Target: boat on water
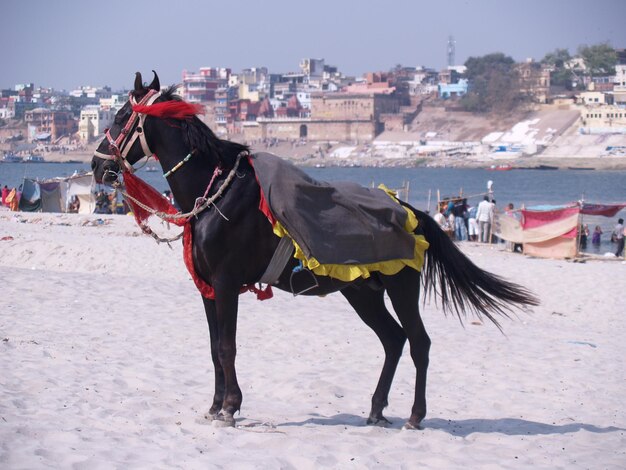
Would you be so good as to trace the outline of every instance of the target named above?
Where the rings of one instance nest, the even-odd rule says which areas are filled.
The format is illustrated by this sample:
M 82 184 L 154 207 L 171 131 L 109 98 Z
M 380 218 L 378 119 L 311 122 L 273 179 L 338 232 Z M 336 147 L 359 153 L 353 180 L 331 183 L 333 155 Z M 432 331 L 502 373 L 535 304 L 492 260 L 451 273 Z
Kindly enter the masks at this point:
M 26 162 L 39 163 L 45 163 L 45 160 L 43 156 L 37 155 L 30 155 L 26 157 Z
M 491 165 L 491 166 L 487 168 L 487 170 L 492 171 L 508 171 L 514 169 L 513 165 L 507 164 L 501 164 L 497 165 Z
M 19 163 L 23 162 L 23 157 L 10 153 L 6 153 L 3 157 L 1 161 L 5 163 Z
M 571 170 L 583 170 L 587 171 L 594 170 L 596 169 L 593 167 L 575 167 L 569 166 L 568 169 Z
M 532 166 L 516 167 L 516 169 L 523 170 L 557 170 L 560 168 L 556 166 L 546 165 L 541 164 L 543 165 Z

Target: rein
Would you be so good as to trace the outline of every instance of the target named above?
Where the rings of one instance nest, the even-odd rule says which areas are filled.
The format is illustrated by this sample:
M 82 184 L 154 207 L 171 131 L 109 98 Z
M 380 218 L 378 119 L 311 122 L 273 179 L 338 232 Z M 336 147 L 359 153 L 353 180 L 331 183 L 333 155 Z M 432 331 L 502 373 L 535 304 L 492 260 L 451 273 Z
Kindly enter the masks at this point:
M 170 243 L 183 237 L 183 256 L 185 264 L 197 288 L 204 297 L 210 299 L 215 299 L 215 292 L 212 286 L 199 277 L 195 269 L 193 257 L 193 232 L 191 220 L 207 208 L 213 205 L 220 215 L 228 220 L 219 210 L 215 204 L 216 200 L 221 197 L 236 175 L 239 164 L 242 158 L 248 155 L 249 151 L 245 150 L 238 154 L 235 164 L 216 192 L 209 199 L 207 196 L 216 178 L 221 174 L 222 169 L 216 168 L 203 196 L 197 199 L 193 210 L 185 213 L 178 212 L 174 213 L 157 210 L 142 202 L 127 191 L 120 189 L 124 198 L 131 202 L 131 207 L 134 205 L 149 214 L 159 217 L 167 223 L 171 222 L 177 225 L 184 226 L 182 233 L 172 238 L 160 238 L 137 213 L 137 208 L 134 209 L 136 220 L 143 233 L 151 236 L 157 243 L 166 242 L 171 249 Z M 256 287 L 253 283 L 241 286 L 240 293 L 251 291 L 256 294 L 258 300 L 266 300 L 273 296 L 272 290 L 269 284 L 264 288 Z M 133 175 L 130 177 L 136 179 L 133 186 L 139 182 L 147 191 L 155 193 L 160 196 L 152 187 Z M 165 202 L 170 209 L 174 210 L 169 202 Z
M 157 210 L 143 203 L 123 189 L 121 189 L 122 195 L 136 205 L 150 214 L 158 217 L 166 222 L 177 222 L 181 225 L 196 216 L 216 202 L 221 196 L 236 175 L 237 170 L 242 157 L 247 155 L 249 151 L 245 150 L 238 154 L 234 165 L 227 176 L 214 195 L 209 198 L 206 197 L 212 186 L 216 178 L 222 171 L 217 166 L 204 194 L 204 196 L 197 198 L 194 207 L 191 211 L 185 213 L 179 212 L 175 214 Z M 228 220 L 219 210 L 217 211 L 227 220 Z M 180 234 L 176 239 L 180 238 Z

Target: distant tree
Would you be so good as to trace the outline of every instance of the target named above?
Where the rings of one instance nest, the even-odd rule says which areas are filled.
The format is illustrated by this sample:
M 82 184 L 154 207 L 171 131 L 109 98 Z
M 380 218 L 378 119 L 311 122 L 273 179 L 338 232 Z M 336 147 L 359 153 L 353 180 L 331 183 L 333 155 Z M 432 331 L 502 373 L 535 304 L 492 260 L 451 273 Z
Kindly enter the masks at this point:
M 573 73 L 571 69 L 568 65 L 572 59 L 572 57 L 567 49 L 554 49 L 556 50 L 545 55 L 541 62 L 544 65 L 550 66 L 552 70 L 550 74 L 550 79 L 552 85 L 563 86 L 570 90 L 572 89 L 573 79 Z
M 469 89 L 467 94 L 462 98 L 461 103 L 466 110 L 474 112 L 502 112 L 511 111 L 527 101 L 527 97 L 520 90 L 520 82 L 518 73 L 515 67 L 515 62 L 512 58 L 501 53 L 493 53 L 480 57 L 471 57 L 465 62 L 466 70 L 465 74 L 469 81 Z
M 585 45 L 578 47 L 578 54 L 583 58 L 587 72 L 591 76 L 609 76 L 615 74 L 615 66 L 617 63 L 617 55 L 614 48 L 612 48 L 607 42 L 589 46 Z
M 560 48 L 556 48 L 553 52 L 547 53 L 544 57 L 541 62 L 546 65 L 550 65 L 561 68 L 565 66 L 572 58 L 571 54 L 570 54 L 568 49 Z

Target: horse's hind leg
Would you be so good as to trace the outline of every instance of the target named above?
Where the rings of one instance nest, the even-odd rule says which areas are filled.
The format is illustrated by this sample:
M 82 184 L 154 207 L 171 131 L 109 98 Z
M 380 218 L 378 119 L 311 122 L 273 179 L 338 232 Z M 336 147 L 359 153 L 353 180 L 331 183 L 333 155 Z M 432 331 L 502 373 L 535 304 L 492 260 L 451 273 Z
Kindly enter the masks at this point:
M 390 423 L 383 415 L 383 410 L 388 404 L 388 396 L 392 382 L 403 348 L 406 338 L 404 331 L 385 307 L 384 298 L 384 289 L 375 291 L 365 285 L 360 287 L 348 287 L 342 290 L 342 293 L 356 311 L 361 319 L 373 330 L 382 343 L 385 353 L 385 360 L 377 386 L 372 398 L 372 404 L 370 413 L 367 424 Z
M 429 362 L 430 339 L 426 331 L 419 313 L 419 303 L 420 273 L 407 267 L 395 275 L 381 277 L 395 311 L 409 341 L 411 357 L 416 368 L 415 396 L 411 416 L 405 427 L 415 429 L 419 428 L 420 423 L 426 415 L 426 400 L 425 396 L 427 371 Z
M 215 391 L 211 408 L 206 414 L 205 417 L 210 420 L 216 419 L 222 407 L 225 393 L 225 385 L 224 372 L 219 359 L 219 339 L 215 303 L 214 301 L 203 297 L 203 301 L 209 329 L 212 362 L 213 362 L 215 378 Z

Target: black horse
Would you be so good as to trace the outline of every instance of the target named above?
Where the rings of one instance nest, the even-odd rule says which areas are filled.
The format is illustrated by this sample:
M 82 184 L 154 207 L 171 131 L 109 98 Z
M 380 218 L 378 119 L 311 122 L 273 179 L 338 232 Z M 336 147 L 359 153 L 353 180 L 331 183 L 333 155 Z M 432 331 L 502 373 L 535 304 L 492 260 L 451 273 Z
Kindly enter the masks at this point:
M 131 108 L 133 103 L 153 105 L 170 101 L 182 102 L 171 87 L 161 93 L 157 74 L 146 88 L 138 72 L 129 102 L 117 113 L 113 124 L 91 160 L 96 181 L 113 184 L 121 172 L 152 152 L 156 154 L 175 198 L 183 212 L 193 211 L 197 199 L 203 196 L 216 166 L 224 170 L 211 187 L 206 197 L 219 196 L 212 205 L 191 220 L 193 236 L 193 264 L 198 276 L 214 288 L 214 300 L 202 296 L 209 327 L 215 378 L 215 394 L 206 419 L 218 419 L 231 426 L 235 423 L 233 416 L 241 408 L 242 396 L 235 369 L 238 298 L 242 287 L 258 282 L 271 260 L 280 240 L 273 232 L 267 217 L 259 211 L 260 191 L 253 167 L 247 159 L 236 158 L 249 150 L 246 146 L 219 138 L 196 116 L 180 119 L 136 115 Z M 418 428 L 426 413 L 425 389 L 431 342 L 419 314 L 420 272 L 407 267 L 394 275 L 373 274 L 370 279 L 348 283 L 326 276 L 315 276 L 316 284 L 306 295 L 323 295 L 338 291 L 342 293 L 360 317 L 377 335 L 385 351 L 384 363 L 372 400 L 368 423 L 388 423 L 383 415 L 394 374 L 407 339 L 416 373 L 413 407 L 405 428 Z M 512 306 L 538 305 L 537 299 L 524 288 L 480 269 L 467 258 L 428 215 L 407 205 L 420 221 L 416 232 L 424 235 L 430 246 L 426 253 L 423 282 L 426 291 L 440 298 L 443 308 L 461 316 L 469 312 L 485 316 L 500 327 L 494 315 L 506 315 Z M 291 276 L 298 262 L 292 257 L 274 284 L 277 288 L 291 292 L 304 290 L 310 286 L 311 276 Z M 389 296 L 399 324 L 385 307 L 384 292 Z M 236 176 L 225 185 L 227 174 L 236 166 Z

